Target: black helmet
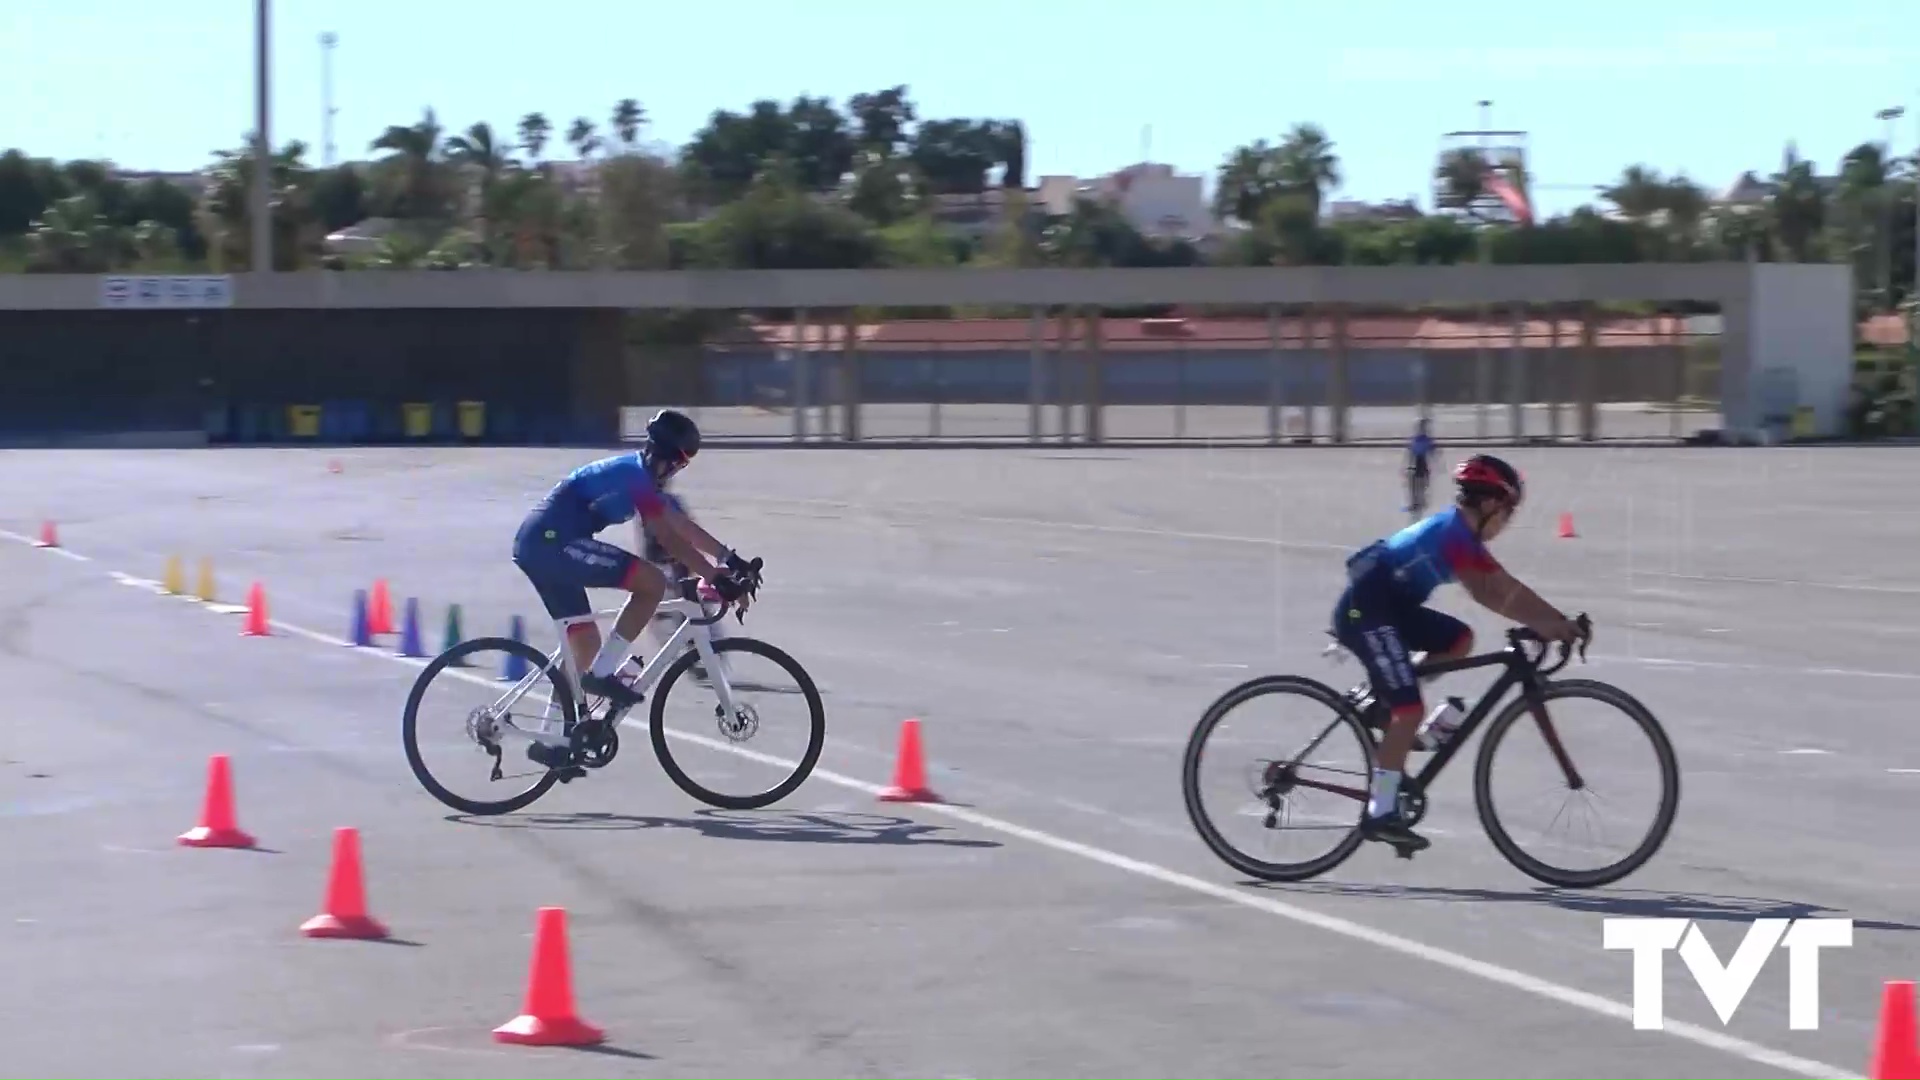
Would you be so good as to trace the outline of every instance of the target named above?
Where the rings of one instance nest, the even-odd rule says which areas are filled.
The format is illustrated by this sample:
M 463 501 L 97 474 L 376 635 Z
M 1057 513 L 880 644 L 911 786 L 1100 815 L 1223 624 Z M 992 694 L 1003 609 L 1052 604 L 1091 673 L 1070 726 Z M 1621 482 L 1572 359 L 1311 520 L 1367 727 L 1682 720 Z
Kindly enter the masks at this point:
M 675 471 L 687 464 L 699 452 L 701 440 L 699 429 L 690 417 L 676 410 L 661 410 L 650 419 L 646 428 L 647 445 L 643 455 L 659 476 Z
M 1453 477 L 1462 495 L 1472 497 L 1492 496 L 1518 508 L 1524 497 L 1524 484 L 1519 472 L 1500 458 L 1484 454 L 1476 454 L 1463 461 L 1454 469 Z

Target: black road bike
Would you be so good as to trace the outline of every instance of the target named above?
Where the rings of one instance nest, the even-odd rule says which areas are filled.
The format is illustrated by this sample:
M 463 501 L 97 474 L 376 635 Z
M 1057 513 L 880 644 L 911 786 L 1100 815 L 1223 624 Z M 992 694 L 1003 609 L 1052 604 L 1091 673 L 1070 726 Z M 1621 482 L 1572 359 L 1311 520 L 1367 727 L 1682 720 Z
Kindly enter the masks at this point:
M 1474 794 L 1479 821 L 1497 850 L 1517 869 L 1542 882 L 1565 888 L 1596 887 L 1618 881 L 1646 863 L 1664 843 L 1678 809 L 1679 771 L 1673 747 L 1657 719 L 1643 704 L 1619 688 L 1595 680 L 1550 678 L 1571 661 L 1575 648 L 1562 643 L 1558 662 L 1542 667 L 1553 649 L 1528 629 L 1510 629 L 1506 649 L 1480 655 L 1416 665 L 1420 678 L 1496 665 L 1505 668 L 1457 727 L 1416 773 L 1409 768 L 1399 790 L 1400 809 L 1408 825 L 1417 825 L 1427 814 L 1430 788 L 1476 730 L 1493 715 L 1475 765 Z M 1301 881 L 1323 874 L 1343 863 L 1363 842 L 1359 826 L 1369 795 L 1369 782 L 1386 724 L 1386 707 L 1374 702 L 1366 682 L 1342 695 L 1320 681 L 1290 674 L 1256 678 L 1228 690 L 1207 709 L 1191 734 L 1184 758 L 1182 782 L 1190 820 L 1213 853 L 1236 870 L 1266 881 Z M 1490 783 L 1495 756 L 1517 731 L 1538 730 L 1568 794 L 1596 795 L 1573 758 L 1552 715 L 1555 704 L 1575 700 L 1595 701 L 1620 713 L 1650 742 L 1659 772 L 1660 800 L 1647 833 L 1622 859 L 1594 869 L 1567 869 L 1523 850 L 1498 812 Z M 1227 840 L 1201 798 L 1200 769 L 1209 752 L 1208 741 L 1231 712 L 1251 702 L 1275 695 L 1303 699 L 1333 714 L 1316 735 L 1282 758 L 1257 758 L 1248 777 L 1257 816 L 1266 831 L 1285 829 L 1296 796 L 1314 790 L 1352 799 L 1354 815 L 1342 838 L 1328 853 L 1300 862 L 1277 862 L 1252 856 Z M 1324 770 L 1312 758 L 1340 731 L 1360 743 L 1362 764 L 1357 777 L 1335 774 L 1331 780 L 1308 774 Z M 1592 624 L 1582 614 L 1579 651 L 1583 662 Z M 1254 753 L 1283 751 L 1271 746 Z M 1500 705 L 1516 689 L 1518 696 Z

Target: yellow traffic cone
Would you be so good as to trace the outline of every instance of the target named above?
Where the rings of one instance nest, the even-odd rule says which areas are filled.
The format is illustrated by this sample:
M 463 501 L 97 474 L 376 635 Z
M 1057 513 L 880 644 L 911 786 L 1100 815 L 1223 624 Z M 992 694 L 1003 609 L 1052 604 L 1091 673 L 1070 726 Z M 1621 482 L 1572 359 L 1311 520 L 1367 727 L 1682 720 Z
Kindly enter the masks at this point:
M 212 564 L 210 558 L 203 558 L 200 563 L 196 596 L 201 602 L 214 603 L 216 595 Z
M 172 595 L 180 595 L 185 592 L 184 575 L 180 557 L 176 555 L 170 555 L 167 561 L 163 579 L 163 588 L 166 593 Z

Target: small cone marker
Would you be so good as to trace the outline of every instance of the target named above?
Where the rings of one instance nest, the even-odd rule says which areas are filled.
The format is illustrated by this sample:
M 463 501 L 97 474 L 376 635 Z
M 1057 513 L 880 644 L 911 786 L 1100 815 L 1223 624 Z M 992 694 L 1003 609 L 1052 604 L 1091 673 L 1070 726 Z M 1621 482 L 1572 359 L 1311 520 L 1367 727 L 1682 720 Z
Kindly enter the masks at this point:
M 1867 1075 L 1872 1080 L 1920 1080 L 1920 1031 L 1916 1030 L 1915 984 L 1911 981 L 1888 981 L 1884 984 L 1882 1008 L 1875 1045 Z
M 492 1031 L 496 1042 L 535 1046 L 576 1046 L 595 1045 L 605 1041 L 604 1032 L 575 1016 L 566 933 L 565 909 L 557 907 L 539 908 L 532 958 L 532 966 L 521 1015 Z
M 216 591 L 212 563 L 210 558 L 203 558 L 200 563 L 196 592 L 196 596 L 201 602 L 214 603 L 216 596 Z
M 256 581 L 249 589 L 245 623 L 242 630 L 242 636 L 270 636 L 267 604 L 263 586 Z
M 502 680 L 517 683 L 526 676 L 528 669 L 527 661 L 517 653 L 509 653 L 503 667 Z M 524 641 L 524 630 L 522 618 L 517 615 L 511 618 L 509 633 L 510 639 L 516 642 Z
M 43 548 L 59 548 L 55 523 L 51 519 L 43 521 L 40 538 L 35 546 Z
M 329 473 L 338 475 L 342 472 L 342 464 L 336 459 L 329 461 L 328 466 Z
M 928 787 L 925 771 L 924 757 L 917 719 L 910 718 L 903 721 L 893 784 L 878 796 L 880 802 L 918 802 L 937 803 L 943 800 Z
M 348 642 L 350 647 L 364 647 L 372 645 L 367 595 L 365 590 L 356 590 L 354 596 L 352 620 Z
M 179 556 L 174 555 L 168 557 L 163 577 L 163 588 L 166 593 L 172 595 L 181 595 L 185 593 L 184 572 Z
M 210 760 L 207 786 L 199 825 L 178 837 L 180 845 L 199 848 L 253 848 L 255 839 L 238 828 L 235 812 L 229 760 L 226 754 L 215 754 Z
M 398 651 L 401 656 L 411 658 L 420 658 L 424 656 L 420 630 L 417 599 L 410 597 L 406 603 L 401 644 Z
M 461 612 L 458 604 L 454 604 L 449 607 L 443 638 L 442 653 L 450 651 L 462 642 L 461 621 Z M 450 661 L 449 666 L 468 666 L 463 658 Z
M 375 581 L 370 599 L 369 613 L 369 631 L 375 635 L 390 634 L 394 632 L 393 617 L 390 597 L 386 581 L 382 578 Z
M 302 924 L 300 930 L 304 936 L 316 938 L 370 940 L 385 939 L 389 930 L 367 913 L 364 885 L 357 830 L 351 827 L 336 828 L 333 861 L 328 880 L 322 911 Z
M 1557 534 L 1559 538 L 1575 538 L 1576 534 L 1571 513 L 1564 512 L 1560 515 Z

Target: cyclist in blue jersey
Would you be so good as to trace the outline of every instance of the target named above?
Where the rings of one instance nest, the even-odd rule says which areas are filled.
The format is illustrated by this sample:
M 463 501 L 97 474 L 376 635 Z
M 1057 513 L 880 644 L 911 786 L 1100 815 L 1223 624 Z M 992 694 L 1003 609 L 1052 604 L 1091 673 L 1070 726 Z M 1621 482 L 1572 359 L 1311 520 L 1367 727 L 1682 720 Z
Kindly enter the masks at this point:
M 1365 665 L 1377 708 L 1386 708 L 1389 717 L 1362 822 L 1362 835 L 1408 852 L 1424 849 L 1430 843 L 1408 827 L 1399 811 L 1399 782 L 1423 716 L 1422 697 L 1409 652 L 1424 653 L 1422 660 L 1454 659 L 1469 654 L 1474 634 L 1464 622 L 1425 605 L 1439 586 L 1457 580 L 1474 600 L 1498 614 L 1525 625 L 1552 641 L 1571 641 L 1580 634 L 1578 626 L 1503 569 L 1484 546 L 1506 528 L 1524 498 L 1523 480 L 1513 467 L 1492 455 L 1473 455 L 1452 472 L 1459 491 L 1454 504 L 1356 552 L 1346 563 L 1349 581 L 1333 612 L 1334 636 Z
M 681 413 L 665 409 L 649 420 L 644 448 L 582 465 L 557 484 L 523 522 L 514 541 L 513 559 L 532 583 L 567 643 L 580 679 L 580 689 L 625 709 L 640 702 L 641 696 L 615 676 L 665 595 L 666 579 L 659 568 L 633 553 L 595 537 L 607 528 L 633 519 L 639 547 L 645 550 L 650 538 L 728 601 L 738 600 L 759 584 L 750 565 L 673 507 L 662 486 L 698 454 L 701 435 L 693 421 Z M 603 644 L 586 592 L 590 588 L 622 589 L 630 594 Z M 551 766 L 568 756 L 566 747 L 528 746 L 532 760 Z
M 1407 448 L 1407 463 L 1405 471 L 1409 489 L 1407 512 L 1416 515 L 1424 514 L 1429 483 L 1431 461 L 1438 448 L 1430 434 L 1429 419 L 1422 416 L 1417 423 L 1416 431 L 1409 441 Z

